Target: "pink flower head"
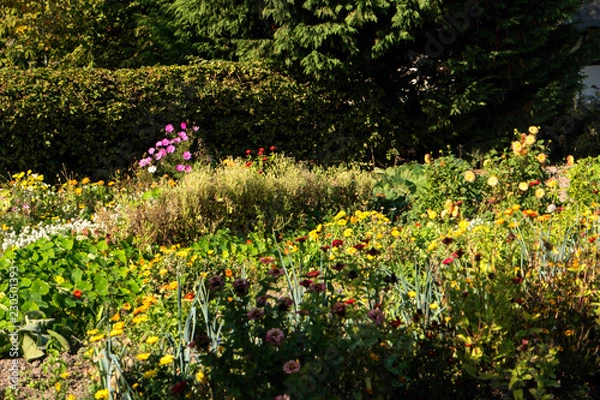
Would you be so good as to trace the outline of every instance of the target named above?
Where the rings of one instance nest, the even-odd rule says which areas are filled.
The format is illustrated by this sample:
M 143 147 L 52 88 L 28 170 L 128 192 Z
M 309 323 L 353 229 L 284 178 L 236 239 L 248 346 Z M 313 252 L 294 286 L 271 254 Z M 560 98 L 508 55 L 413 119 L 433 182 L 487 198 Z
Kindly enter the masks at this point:
M 172 142 L 175 143 L 179 143 L 181 142 L 181 138 L 179 137 L 177 137 L 173 139 Z
M 181 125 L 180 124 L 182 130 L 188 129 L 187 128 L 187 126 L 185 122 L 182 122 Z
M 160 157 L 163 157 L 167 155 L 167 151 L 163 148 L 159 150 L 158 155 L 160 155 Z
M 446 265 L 452 263 L 454 260 L 454 256 L 453 258 L 452 256 L 447 258 L 442 261 L 442 264 Z
M 163 140 L 162 138 L 161 144 L 164 146 L 168 146 L 170 144 L 169 139 L 165 138 Z
M 190 152 L 189 151 L 185 151 L 182 156 L 183 156 L 184 161 L 185 160 L 190 160 L 192 156 Z
M 263 155 L 264 152 L 264 148 L 259 148 L 258 150 L 258 154 L 259 156 Z
M 376 325 L 380 325 L 384 322 L 385 318 L 383 313 L 380 309 L 377 308 L 370 310 L 367 315 L 367 317 L 373 321 Z
M 150 165 L 150 164 L 152 160 L 149 156 L 148 158 L 144 158 L 139 161 L 139 167 L 143 168 L 144 167 Z
M 283 395 L 279 395 L 274 398 L 274 400 L 291 400 L 289 396 L 286 394 L 281 394 Z
M 291 374 L 296 373 L 300 371 L 301 366 L 298 360 L 288 360 L 283 366 L 283 371 L 287 374 Z
M 168 154 L 169 153 L 174 153 L 175 151 L 175 146 L 171 145 L 169 145 L 166 150 Z
M 162 147 L 162 141 L 158 141 L 157 143 L 156 141 L 155 147 Z
M 280 346 L 283 342 L 285 338 L 285 334 L 284 333 L 281 329 L 277 328 L 273 328 L 268 331 L 266 335 L 266 342 L 274 346 Z
M 156 149 L 153 147 L 148 149 L 148 154 L 153 155 Z
M 193 131 L 196 132 L 200 129 L 199 128 L 198 126 L 193 126 Z
M 186 165 L 185 168 L 185 172 L 188 173 L 192 171 L 192 167 L 190 165 Z
M 182 139 L 180 140 L 187 141 L 188 139 L 188 137 L 185 131 L 180 131 L 178 134 L 178 136 Z
M 176 170 L 179 172 L 183 172 L 185 170 L 185 166 L 181 165 L 183 164 L 179 164 L 176 166 Z
M 166 124 L 165 131 L 169 133 L 173 132 L 174 128 L 172 124 L 168 124 L 167 126 Z

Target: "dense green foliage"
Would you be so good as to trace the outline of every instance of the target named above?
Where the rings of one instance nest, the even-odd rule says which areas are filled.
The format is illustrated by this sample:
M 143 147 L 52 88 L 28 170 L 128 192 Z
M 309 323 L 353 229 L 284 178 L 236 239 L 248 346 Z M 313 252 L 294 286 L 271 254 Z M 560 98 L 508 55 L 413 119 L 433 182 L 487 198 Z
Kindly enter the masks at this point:
M 361 157 L 385 136 L 376 134 L 385 126 L 376 92 L 371 98 L 353 99 L 315 85 L 300 84 L 282 74 L 275 74 L 260 65 L 228 62 L 206 62 L 188 67 L 161 67 L 110 71 L 101 69 L 70 69 L 66 70 L 36 69 L 22 71 L 6 68 L 0 70 L 0 131 L 5 145 L 0 151 L 0 169 L 13 172 L 30 169 L 46 174 L 50 178 L 64 170 L 94 177 L 107 177 L 117 168 L 126 168 L 150 146 L 167 123 L 180 120 L 183 116 L 191 124 L 197 125 L 204 145 L 210 154 L 217 157 L 227 154 L 242 155 L 247 147 L 254 148 L 275 146 L 285 153 L 326 163 Z

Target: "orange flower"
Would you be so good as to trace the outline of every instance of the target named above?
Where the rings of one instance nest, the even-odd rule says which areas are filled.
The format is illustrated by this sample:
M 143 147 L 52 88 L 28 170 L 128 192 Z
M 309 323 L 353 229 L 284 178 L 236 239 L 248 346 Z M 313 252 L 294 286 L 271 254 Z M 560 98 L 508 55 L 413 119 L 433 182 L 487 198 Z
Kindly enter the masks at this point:
M 73 296 L 78 299 L 82 297 L 83 292 L 81 290 L 77 289 L 76 288 L 73 292 Z
M 233 274 L 232 270 L 228 269 L 226 269 L 225 273 L 226 277 L 232 277 L 233 275 Z

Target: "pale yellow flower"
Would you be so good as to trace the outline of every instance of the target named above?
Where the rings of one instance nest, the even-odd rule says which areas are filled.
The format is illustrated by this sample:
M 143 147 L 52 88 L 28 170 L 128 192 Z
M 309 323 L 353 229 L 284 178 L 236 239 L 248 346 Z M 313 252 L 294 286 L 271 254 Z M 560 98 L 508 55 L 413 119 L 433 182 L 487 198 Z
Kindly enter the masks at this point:
M 573 166 L 574 164 L 574 157 L 572 155 L 568 155 L 570 156 L 567 156 L 566 160 L 567 166 Z
M 497 185 L 498 185 L 499 182 L 497 177 L 492 175 L 488 178 L 487 183 L 488 185 L 493 187 Z
M 545 163 L 547 159 L 547 155 L 543 153 L 542 153 L 537 156 L 536 155 L 536 160 L 540 163 Z
M 529 184 L 526 182 L 520 182 L 518 186 L 519 190 L 524 191 L 525 191 L 529 188 Z
M 538 188 L 535 192 L 535 194 L 536 198 L 540 199 L 545 196 L 545 192 L 543 188 Z
M 65 279 L 61 276 L 55 276 L 54 279 L 56 283 L 60 285 L 65 282 Z
M 431 164 L 431 158 L 432 160 L 431 154 L 427 153 L 429 154 L 425 154 L 424 159 L 425 164 Z
M 470 170 L 464 173 L 464 178 L 467 182 L 471 183 L 475 181 L 476 180 L 476 176 L 474 172 Z
M 536 141 L 536 139 L 534 135 L 527 135 L 525 138 L 525 144 L 527 145 L 531 145 L 535 143 Z
M 530 134 L 535 135 L 539 132 L 539 127 L 534 126 L 530 126 L 528 130 Z

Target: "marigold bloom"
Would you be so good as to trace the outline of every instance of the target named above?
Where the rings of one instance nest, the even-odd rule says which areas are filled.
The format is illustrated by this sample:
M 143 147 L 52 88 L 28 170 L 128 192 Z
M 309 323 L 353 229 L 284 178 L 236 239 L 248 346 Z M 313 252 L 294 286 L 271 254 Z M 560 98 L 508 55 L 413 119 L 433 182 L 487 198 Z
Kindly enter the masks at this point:
M 175 357 L 173 355 L 169 354 L 160 358 L 159 363 L 159 365 L 166 365 L 172 363 Z
M 104 400 L 109 398 L 109 393 L 108 389 L 102 389 L 100 390 L 99 390 L 95 393 L 94 398 L 97 400 Z
M 157 343 L 159 339 L 159 337 L 155 336 L 151 336 L 147 338 L 146 341 L 147 344 L 152 344 L 150 345 Z
M 137 355 L 136 358 L 141 361 L 145 361 L 150 357 L 150 353 L 141 353 Z
M 476 180 L 476 176 L 474 172 L 470 170 L 464 173 L 464 178 L 467 182 L 471 183 L 475 181 Z

